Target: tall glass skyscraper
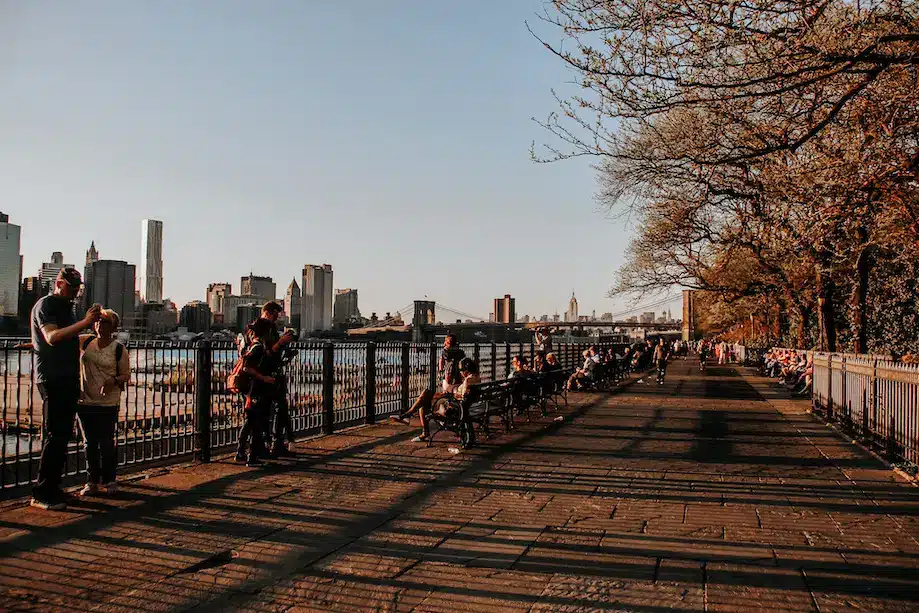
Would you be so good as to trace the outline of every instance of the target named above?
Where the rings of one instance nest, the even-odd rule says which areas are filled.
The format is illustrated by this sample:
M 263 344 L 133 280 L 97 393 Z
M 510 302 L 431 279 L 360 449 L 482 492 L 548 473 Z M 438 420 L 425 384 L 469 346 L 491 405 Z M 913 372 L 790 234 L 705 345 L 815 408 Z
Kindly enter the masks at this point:
M 147 302 L 161 302 L 163 298 L 163 259 L 162 254 L 163 222 L 158 220 L 146 219 L 142 221 L 141 274 L 139 278 L 139 290 L 142 298 Z

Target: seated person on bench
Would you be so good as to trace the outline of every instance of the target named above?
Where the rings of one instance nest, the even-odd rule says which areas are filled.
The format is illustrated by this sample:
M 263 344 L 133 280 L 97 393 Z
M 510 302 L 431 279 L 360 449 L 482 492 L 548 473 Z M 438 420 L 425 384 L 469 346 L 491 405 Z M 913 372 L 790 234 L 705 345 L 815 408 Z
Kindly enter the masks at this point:
M 422 427 L 422 434 L 412 439 L 412 442 L 425 442 L 429 436 L 428 425 L 426 415 L 429 415 L 436 400 L 443 397 L 451 397 L 461 401 L 468 392 L 470 387 L 481 382 L 478 365 L 472 358 L 463 358 L 459 363 L 459 369 L 462 382 L 454 388 L 452 392 L 435 393 L 432 389 L 425 389 L 415 402 L 407 411 L 390 417 L 391 420 L 409 424 L 409 418 L 417 411 Z
M 572 374 L 568 381 L 568 391 L 572 390 L 579 389 L 587 379 L 592 379 L 598 364 L 593 358 L 590 350 L 585 350 L 582 355 L 585 359 L 584 365 Z
M 549 372 L 554 372 L 562 370 L 562 366 L 559 362 L 556 355 L 553 353 L 549 353 L 546 357 L 546 370 Z
M 514 356 L 512 359 L 512 370 L 508 377 L 509 379 L 525 377 L 532 375 L 532 371 L 530 370 L 528 360 L 523 356 Z

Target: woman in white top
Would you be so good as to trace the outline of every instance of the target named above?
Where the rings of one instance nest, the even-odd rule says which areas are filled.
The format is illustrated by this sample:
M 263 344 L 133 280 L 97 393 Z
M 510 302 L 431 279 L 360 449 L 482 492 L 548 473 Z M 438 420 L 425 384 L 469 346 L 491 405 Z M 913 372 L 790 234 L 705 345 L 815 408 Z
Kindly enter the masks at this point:
M 121 401 L 122 388 L 131 379 L 130 363 L 127 349 L 112 337 L 121 319 L 115 311 L 104 310 L 94 326 L 95 335 L 80 336 L 80 349 L 81 395 L 77 411 L 83 433 L 87 468 L 87 483 L 81 491 L 81 495 L 111 494 L 118 490 L 115 481 L 116 462 L 115 433 Z

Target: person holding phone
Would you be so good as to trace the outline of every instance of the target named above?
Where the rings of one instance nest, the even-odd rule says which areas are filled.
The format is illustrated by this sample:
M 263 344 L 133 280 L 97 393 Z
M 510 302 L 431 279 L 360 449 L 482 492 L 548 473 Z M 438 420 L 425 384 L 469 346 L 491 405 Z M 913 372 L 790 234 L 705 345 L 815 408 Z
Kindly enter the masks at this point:
M 73 313 L 73 305 L 82 284 L 81 274 L 74 267 L 65 267 L 60 270 L 55 280 L 52 292 L 37 301 L 31 312 L 31 345 L 35 355 L 35 378 L 43 402 L 42 449 L 38 470 L 38 478 L 32 494 L 31 506 L 48 510 L 66 509 L 67 499 L 60 487 L 66 461 L 67 447 L 71 437 L 80 393 L 80 333 L 93 325 L 100 318 L 102 309 L 98 304 L 93 305 L 82 319 L 77 321 Z
M 259 320 L 266 320 L 267 367 L 271 373 L 275 374 L 271 392 L 271 403 L 274 409 L 273 419 L 266 419 L 264 423 L 270 431 L 266 432 L 265 441 L 271 441 L 270 454 L 275 457 L 290 455 L 293 438 L 288 400 L 287 395 L 288 389 L 286 376 L 282 373 L 278 373 L 281 356 L 284 347 L 297 339 L 294 330 L 287 330 L 283 335 L 278 332 L 277 322 L 283 309 L 277 301 L 268 301 L 262 308 Z

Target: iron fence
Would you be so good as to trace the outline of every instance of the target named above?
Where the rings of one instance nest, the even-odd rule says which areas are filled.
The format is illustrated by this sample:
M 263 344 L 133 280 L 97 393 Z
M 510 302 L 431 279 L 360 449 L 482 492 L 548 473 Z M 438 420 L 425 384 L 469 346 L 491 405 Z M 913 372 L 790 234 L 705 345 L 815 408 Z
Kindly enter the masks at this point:
M 837 423 L 864 443 L 880 451 L 893 461 L 905 460 L 919 465 L 919 365 L 898 363 L 888 357 L 850 354 L 837 354 L 813 352 L 813 409 L 831 422 Z
M 116 433 L 119 466 L 146 465 L 155 462 L 197 459 L 208 462 L 212 451 L 226 450 L 236 444 L 243 419 L 243 398 L 228 391 L 225 383 L 238 354 L 234 343 L 200 343 L 130 342 L 126 344 L 133 375 L 123 394 Z M 331 432 L 360 424 L 369 424 L 406 408 L 424 389 L 437 387 L 437 363 L 441 347 L 427 343 L 373 342 L 369 343 L 294 343 L 297 354 L 285 370 L 292 429 L 297 437 Z M 1 341 L 3 385 L 0 430 L 3 445 L 0 451 L 0 490 L 28 485 L 36 479 L 42 439 L 42 401 L 34 376 L 33 352 L 17 341 Z M 506 379 L 514 354 L 532 358 L 537 350 L 531 343 L 473 343 L 460 346 L 468 356 L 478 360 L 483 381 Z M 72 477 L 86 469 L 80 441 L 82 437 L 77 423 L 67 453 L 66 475 Z M 591 343 L 557 343 L 554 352 L 565 369 L 581 365 L 581 354 Z

